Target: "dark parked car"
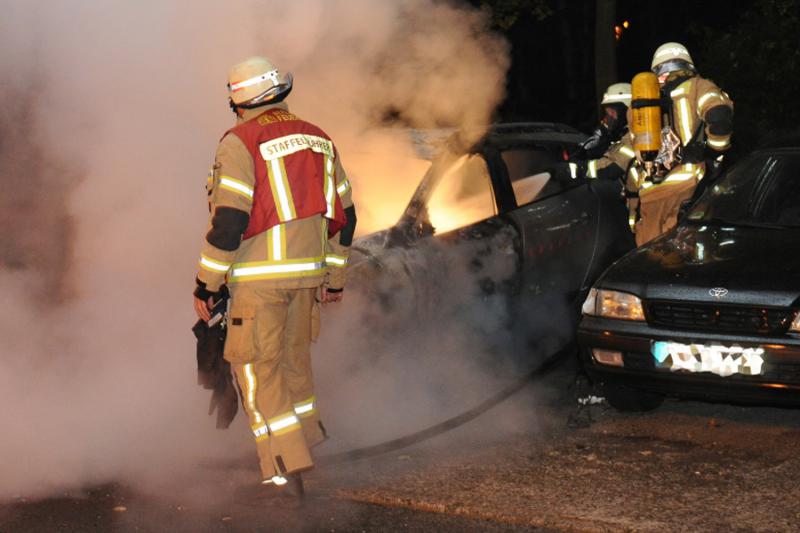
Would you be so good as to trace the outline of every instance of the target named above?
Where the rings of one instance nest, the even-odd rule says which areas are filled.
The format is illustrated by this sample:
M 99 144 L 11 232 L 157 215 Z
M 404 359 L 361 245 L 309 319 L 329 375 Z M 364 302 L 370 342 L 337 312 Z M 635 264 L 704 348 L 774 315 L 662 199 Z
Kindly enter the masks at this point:
M 622 410 L 645 410 L 657 407 L 665 395 L 727 401 L 735 403 L 768 402 L 800 405 L 800 138 L 757 150 L 734 166 L 703 194 L 676 229 L 621 258 L 599 278 L 585 303 L 578 335 L 584 364 L 593 380 L 602 384 L 610 404 Z
M 565 154 L 586 137 L 568 126 L 546 123 L 518 123 L 493 126 L 478 142 L 464 146 L 457 134 L 438 153 L 397 224 L 390 229 L 358 239 L 354 245 L 352 279 L 371 288 L 383 314 L 397 313 L 398 306 L 424 320 L 443 319 L 444 310 L 454 297 L 475 291 L 479 298 L 505 293 L 518 296 L 513 320 L 529 338 L 558 338 L 561 342 L 573 339 L 581 302 L 596 276 L 617 258 L 634 247 L 626 222 L 627 217 L 618 183 L 572 180 L 564 170 Z M 488 321 L 488 310 L 477 322 L 484 324 Z

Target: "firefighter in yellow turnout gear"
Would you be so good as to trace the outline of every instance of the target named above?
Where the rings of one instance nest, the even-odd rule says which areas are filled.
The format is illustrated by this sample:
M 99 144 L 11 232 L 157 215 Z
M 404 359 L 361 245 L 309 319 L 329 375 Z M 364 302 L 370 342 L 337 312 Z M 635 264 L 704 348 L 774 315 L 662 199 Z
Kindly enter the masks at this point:
M 635 154 L 632 145 L 632 138 L 628 130 L 627 115 L 631 99 L 631 86 L 627 83 L 615 83 L 608 87 L 603 96 L 601 103 L 603 114 L 600 124 L 588 139 L 581 143 L 577 151 L 570 158 L 569 164 L 570 176 L 574 179 L 580 178 L 597 179 L 618 179 L 622 181 Z
M 635 232 L 637 245 L 641 245 L 667 232 L 676 225 L 681 205 L 692 197 L 699 182 L 707 174 L 709 165 L 716 164 L 730 145 L 733 128 L 733 102 L 727 94 L 711 81 L 699 76 L 687 49 L 679 43 L 670 42 L 659 47 L 654 54 L 650 68 L 659 80 L 663 121 L 659 153 L 654 162 L 656 171 L 648 170 L 642 162 L 641 153 L 637 154 L 638 164 L 632 166 L 627 178 L 626 193 L 629 199 L 632 226 Z M 633 100 L 633 107 L 637 108 L 637 101 Z
M 224 135 L 218 147 L 208 185 L 210 219 L 201 254 L 194 308 L 200 318 L 207 320 L 209 303 L 225 283 L 231 294 L 224 356 L 232 365 L 256 444 L 263 483 L 281 486 L 292 480 L 302 489 L 299 473 L 314 466 L 309 449 L 325 439 L 325 430 L 319 417 L 312 376 L 310 344 L 318 329 L 318 303 L 340 301 L 356 220 L 350 185 L 334 143 L 322 130 L 292 114 L 284 101 L 293 87 L 291 75 L 282 75 L 267 58 L 253 57 L 233 67 L 229 76 L 230 105 L 237 115 L 236 125 Z

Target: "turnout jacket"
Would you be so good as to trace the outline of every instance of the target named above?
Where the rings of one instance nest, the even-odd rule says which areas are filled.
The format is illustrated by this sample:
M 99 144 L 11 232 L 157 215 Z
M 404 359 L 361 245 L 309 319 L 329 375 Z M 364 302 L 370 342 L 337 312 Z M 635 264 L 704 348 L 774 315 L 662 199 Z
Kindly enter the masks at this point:
M 309 288 L 319 286 L 327 277 L 330 288 L 342 288 L 349 254 L 349 238 L 344 246 L 336 233 L 348 222 L 345 210 L 353 206 L 350 184 L 334 144 L 322 130 L 290 113 L 285 103 L 245 110 L 235 126 L 225 134 L 219 144 L 207 184 L 210 216 L 199 263 L 198 283 L 210 292 L 217 292 L 222 284 L 257 283 L 270 288 Z

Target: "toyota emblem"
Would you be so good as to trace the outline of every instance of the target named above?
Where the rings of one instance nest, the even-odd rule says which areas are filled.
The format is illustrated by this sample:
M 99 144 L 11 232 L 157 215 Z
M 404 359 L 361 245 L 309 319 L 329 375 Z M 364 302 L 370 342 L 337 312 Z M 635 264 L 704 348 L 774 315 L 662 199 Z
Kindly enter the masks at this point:
M 725 288 L 720 287 L 716 287 L 709 290 L 709 294 L 716 299 L 720 299 L 728 294 L 729 291 Z

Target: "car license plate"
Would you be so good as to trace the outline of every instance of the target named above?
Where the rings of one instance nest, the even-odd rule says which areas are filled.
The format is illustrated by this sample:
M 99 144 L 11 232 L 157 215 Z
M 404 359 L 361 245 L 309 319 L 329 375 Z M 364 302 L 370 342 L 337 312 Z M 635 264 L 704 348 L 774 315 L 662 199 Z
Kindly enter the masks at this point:
M 669 341 L 653 341 L 651 345 L 651 351 L 655 360 L 656 368 L 667 369 L 673 371 L 708 372 L 725 377 L 735 374 L 750 375 L 760 375 L 762 371 L 764 349 L 760 347 L 754 348 L 744 348 L 737 345 L 727 346 L 716 344 L 686 344 Z

